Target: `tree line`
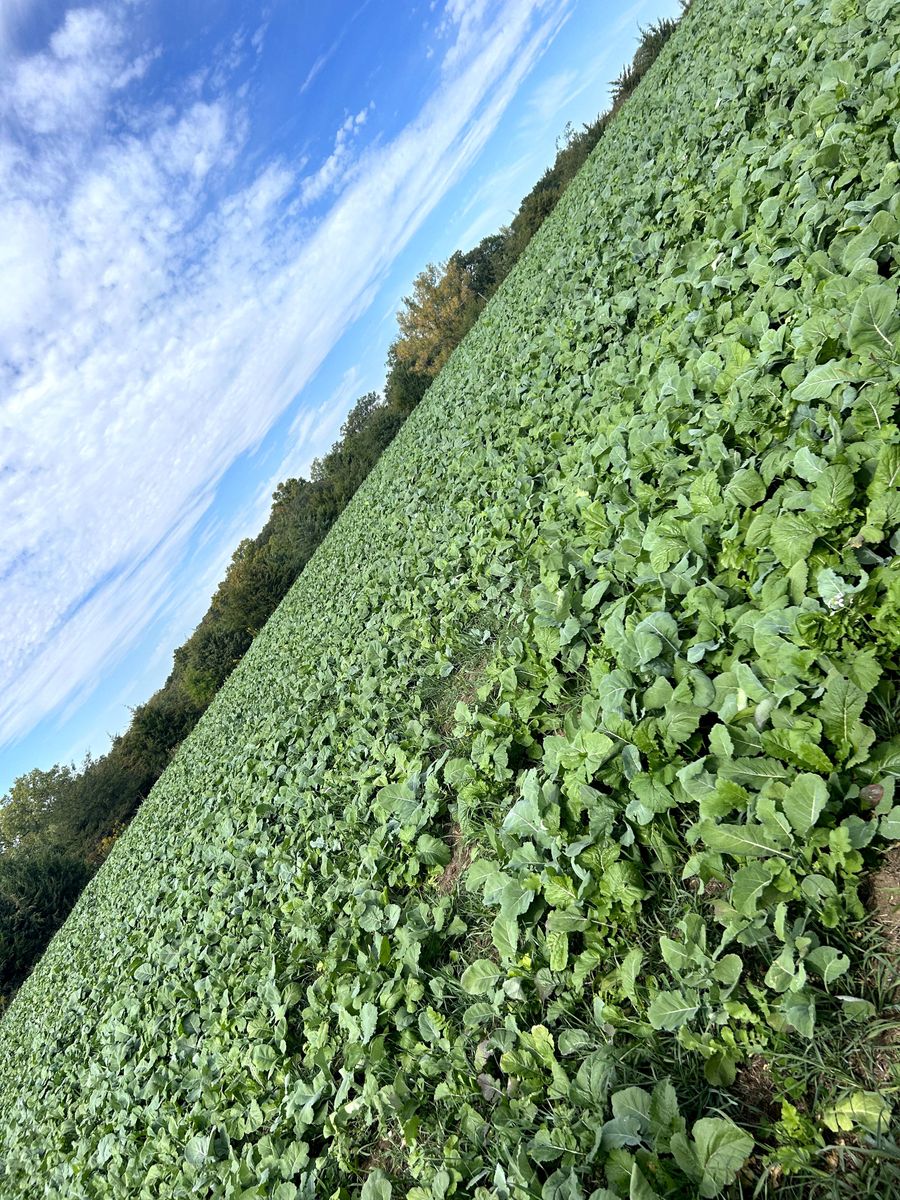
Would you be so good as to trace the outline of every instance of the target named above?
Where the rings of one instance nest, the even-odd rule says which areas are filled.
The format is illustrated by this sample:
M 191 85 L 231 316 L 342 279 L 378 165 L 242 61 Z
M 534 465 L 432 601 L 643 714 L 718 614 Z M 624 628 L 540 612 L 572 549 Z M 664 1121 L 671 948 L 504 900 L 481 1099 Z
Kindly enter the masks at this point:
M 558 142 L 555 160 L 522 201 L 511 222 L 467 252 L 456 251 L 444 264 L 429 264 L 417 277 L 398 314 L 398 334 L 389 349 L 383 393 L 370 392 L 356 400 L 331 451 L 312 465 L 308 478 L 288 478 L 274 493 L 270 516 L 257 536 L 240 542 L 199 626 L 174 653 L 172 669 L 162 688 L 133 711 L 129 726 L 101 757 L 87 756 L 80 767 L 56 765 L 48 770 L 35 769 L 17 779 L 0 806 L 0 1010 L 11 998 L 138 807 L 304 567 L 309 558 L 513 266 L 673 32 L 678 22 L 666 18 L 642 30 L 637 52 L 612 85 L 612 105 L 593 122 L 576 131 L 569 124 Z

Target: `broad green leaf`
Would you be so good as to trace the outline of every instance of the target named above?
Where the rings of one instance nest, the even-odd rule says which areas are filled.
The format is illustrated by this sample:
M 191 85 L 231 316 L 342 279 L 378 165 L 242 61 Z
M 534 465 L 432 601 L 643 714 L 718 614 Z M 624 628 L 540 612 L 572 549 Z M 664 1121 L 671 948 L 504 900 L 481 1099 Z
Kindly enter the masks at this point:
M 501 912 L 495 918 L 491 927 L 492 938 L 494 945 L 503 960 L 508 960 L 514 958 L 518 944 L 518 922 L 514 916 Z
M 635 1005 L 637 1001 L 636 988 L 644 958 L 643 953 L 638 947 L 634 947 L 625 955 L 618 970 L 621 988 L 624 996 Z
M 790 568 L 796 563 L 810 556 L 816 536 L 815 529 L 805 517 L 792 513 L 786 513 L 777 517 L 772 521 L 769 536 L 772 549 L 784 567 Z
M 737 471 L 725 489 L 725 496 L 745 507 L 752 506 L 759 503 L 766 497 L 766 487 L 764 481 L 755 469 L 745 468 Z
M 785 781 L 790 778 L 792 773 L 779 762 L 766 756 L 740 758 L 721 765 L 720 774 L 724 779 L 761 789 L 773 781 Z
M 272 1200 L 299 1200 L 300 1192 L 298 1188 L 293 1182 L 287 1181 L 279 1183 L 272 1194 Z M 280 1168 L 283 1172 L 285 1168 L 283 1159 Z M 298 1170 L 292 1173 L 298 1174 L 302 1166 Z
M 734 753 L 734 745 L 728 731 L 727 726 L 721 724 L 717 724 L 710 733 L 709 742 L 711 752 L 721 758 L 731 758 Z
M 279 1056 L 273 1047 L 267 1043 L 258 1043 L 253 1046 L 251 1054 L 251 1061 L 254 1068 L 261 1073 L 267 1073 L 273 1069 L 279 1060 Z
M 716 981 L 728 988 L 735 986 L 741 974 L 743 967 L 743 963 L 739 955 L 731 953 L 724 956 L 717 961 L 713 969 L 713 975 Z
M 568 908 L 578 903 L 577 890 L 571 878 L 561 873 L 548 868 L 544 875 L 543 884 L 543 893 L 546 900 L 551 906 L 559 908 Z
M 866 262 L 881 243 L 881 236 L 876 228 L 870 227 L 861 231 L 850 239 L 842 254 L 842 264 L 847 272 L 853 272 L 856 267 Z
M 807 403 L 811 401 L 825 399 L 830 396 L 836 387 L 854 383 L 860 378 L 859 373 L 852 364 L 844 361 L 831 361 L 815 367 L 809 372 L 803 382 L 793 389 L 793 398 L 800 403 Z
M 659 1194 L 654 1189 L 636 1162 L 632 1166 L 629 1184 L 629 1200 L 660 1200 Z
M 560 1055 L 565 1057 L 587 1051 L 593 1043 L 591 1036 L 586 1030 L 575 1028 L 561 1030 L 558 1039 L 558 1046 Z
M 765 752 L 793 765 L 823 774 L 829 774 L 834 768 L 824 751 L 800 730 L 790 729 L 767 730 L 762 733 L 762 745 Z
M 555 1060 L 555 1045 L 553 1037 L 545 1025 L 536 1025 L 531 1027 L 529 1036 L 533 1050 L 544 1065 L 550 1066 Z
M 857 354 L 866 353 L 896 358 L 898 350 L 898 334 L 900 330 L 900 314 L 896 289 L 885 282 L 868 286 L 859 298 L 852 312 L 848 330 L 848 341 L 851 351 Z
M 595 583 L 585 591 L 582 597 L 582 608 L 586 611 L 593 611 L 609 589 L 610 581 L 607 579 L 600 580 Z
M 613 1094 L 611 1102 L 613 1114 L 618 1118 L 635 1118 L 640 1129 L 648 1128 L 651 1103 L 651 1094 L 639 1087 L 633 1086 L 618 1091 Z
M 193 1167 L 198 1168 L 204 1164 L 209 1158 L 213 1134 L 209 1132 L 195 1134 L 185 1145 L 184 1155 L 185 1161 Z
M 831 946 L 820 946 L 809 952 L 805 961 L 813 967 L 821 976 L 826 987 L 830 987 L 832 983 L 849 969 L 850 961 L 848 957 Z
M 853 589 L 845 580 L 830 568 L 826 568 L 819 571 L 816 578 L 816 585 L 818 593 L 827 607 L 833 611 L 844 607 L 846 595 Z
M 494 962 L 484 959 L 476 959 L 464 971 L 460 979 L 460 983 L 464 991 L 471 995 L 482 995 L 493 991 L 498 985 L 499 981 L 505 977 L 505 973 Z
M 810 1039 L 814 1036 L 816 1016 L 815 998 L 812 994 L 804 990 L 787 992 L 782 999 L 780 1011 L 789 1025 L 804 1037 Z
M 804 896 L 813 907 L 819 908 L 827 901 L 837 896 L 837 888 L 832 880 L 819 874 L 812 874 L 805 877 L 801 884 L 801 890 Z
M 589 1055 L 579 1068 L 572 1086 L 572 1099 L 578 1106 L 600 1111 L 604 1108 L 610 1087 L 615 1076 L 613 1064 L 608 1052 L 600 1050 Z
M 677 1094 L 670 1080 L 666 1079 L 655 1084 L 651 1097 L 648 1114 L 651 1141 L 654 1149 L 658 1152 L 667 1150 L 672 1134 L 685 1126 L 680 1116 Z
M 416 841 L 416 852 L 422 861 L 427 865 L 439 865 L 444 866 L 451 861 L 452 852 L 447 843 L 429 834 L 421 834 Z
M 735 874 L 732 882 L 731 901 L 738 912 L 746 916 L 752 916 L 756 913 L 759 900 L 779 869 L 769 861 L 754 861 L 742 866 Z
M 662 956 L 667 965 L 674 974 L 678 975 L 704 960 L 705 956 L 697 951 L 695 947 L 678 942 L 664 935 L 659 940 Z
M 888 443 L 881 447 L 874 477 L 867 492 L 873 498 L 886 495 L 895 492 L 900 484 L 900 445 L 893 443 Z
M 509 811 L 502 824 L 501 828 L 503 833 L 526 838 L 543 835 L 545 829 L 539 808 L 539 804 L 536 795 L 529 795 L 518 800 Z
M 866 694 L 852 682 L 838 674 L 832 673 L 827 680 L 826 691 L 821 703 L 820 710 L 822 719 L 826 732 L 831 739 L 845 750 L 858 744 L 860 737 L 859 720 L 866 702 Z
M 692 1132 L 695 1154 L 701 1173 L 699 1192 L 702 1197 L 715 1197 L 734 1180 L 752 1152 L 755 1144 L 752 1136 L 727 1119 L 716 1117 L 700 1118 L 693 1126 Z
M 764 857 L 784 854 L 784 837 L 780 830 L 774 830 L 765 825 L 749 822 L 743 825 L 733 824 L 715 824 L 711 822 L 701 822 L 700 828 L 703 841 L 709 849 L 730 854 L 736 857 Z
M 861 1129 L 870 1134 L 883 1134 L 890 1128 L 892 1113 L 891 1105 L 884 1096 L 876 1092 L 858 1090 L 846 1096 L 824 1111 L 822 1115 L 822 1123 L 829 1129 L 836 1133 Z
M 378 1015 L 378 1010 L 376 1006 L 370 1002 L 365 1002 L 360 1011 L 361 1040 L 364 1045 L 371 1041 L 377 1027 Z
M 827 802 L 828 796 L 826 782 L 820 777 L 810 773 L 800 774 L 791 785 L 783 801 L 784 811 L 797 834 L 805 834 L 815 825 Z
M 731 1088 L 736 1078 L 737 1072 L 737 1062 L 733 1053 L 722 1051 L 716 1051 L 704 1062 L 704 1075 L 707 1081 L 717 1087 Z
M 632 637 L 632 641 L 637 665 L 643 666 L 653 661 L 661 655 L 663 647 L 663 641 L 649 630 L 636 630 Z
M 385 785 L 376 795 L 373 808 L 383 821 L 393 816 L 403 828 L 416 829 L 427 819 L 427 812 L 420 798 L 420 775 L 415 773 L 402 783 Z
M 695 993 L 677 990 L 658 992 L 648 1008 L 648 1017 L 652 1026 L 659 1030 L 675 1030 L 693 1019 L 699 1009 L 699 1000 Z
M 813 506 L 818 510 L 829 510 L 845 512 L 855 494 L 856 488 L 852 472 L 845 464 L 828 465 L 817 478 L 812 495 Z
M 848 996 L 839 996 L 844 1015 L 853 1022 L 869 1022 L 876 1016 L 877 1010 L 874 1004 L 863 998 Z
M 360 1196 L 361 1200 L 391 1200 L 392 1192 L 392 1186 L 389 1179 L 379 1167 L 369 1171 L 361 1190 Z
M 797 962 L 793 951 L 789 946 L 785 946 L 767 970 L 764 979 L 766 986 L 777 992 L 796 991 L 805 983 L 806 977 L 805 968 Z
M 547 945 L 550 969 L 555 972 L 565 971 L 568 961 L 568 934 L 563 931 L 552 931 L 547 934 Z
M 815 483 L 829 464 L 824 458 L 811 452 L 809 448 L 804 446 L 794 455 L 793 466 L 794 472 L 801 478 L 810 483 Z
M 551 1173 L 544 1183 L 540 1195 L 542 1200 L 583 1200 L 583 1195 L 576 1172 L 570 1168 L 561 1168 Z M 532 1142 L 531 1152 L 534 1159 L 538 1162 L 538 1158 L 534 1152 L 535 1146 Z

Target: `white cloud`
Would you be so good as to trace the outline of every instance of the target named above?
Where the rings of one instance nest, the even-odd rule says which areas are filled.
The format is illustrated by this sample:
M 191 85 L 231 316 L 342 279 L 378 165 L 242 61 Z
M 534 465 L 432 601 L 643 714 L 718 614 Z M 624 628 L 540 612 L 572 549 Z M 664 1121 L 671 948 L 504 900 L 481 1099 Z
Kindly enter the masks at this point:
M 445 71 L 449 71 L 471 54 L 483 34 L 488 7 L 488 0 L 447 0 L 444 12 L 444 16 L 439 32 L 445 35 L 449 34 L 453 36 L 453 43 L 445 55 L 443 65 Z
M 529 119 L 539 127 L 546 128 L 564 106 L 588 86 L 576 70 L 571 69 L 562 71 L 544 80 L 532 93 L 529 99 L 528 110 Z
M 318 56 L 313 63 L 300 86 L 299 91 L 302 96 L 311 86 L 324 67 L 332 56 L 337 47 L 336 42 L 329 50 Z
M 300 198 L 303 205 L 312 204 L 340 186 L 347 178 L 353 164 L 353 139 L 365 123 L 370 112 L 374 107 L 374 101 L 355 115 L 349 115 L 338 129 L 335 139 L 333 151 L 315 173 L 303 180 L 300 189 Z
M 262 14 L 262 19 L 251 38 L 251 45 L 257 56 L 261 55 L 263 49 L 266 36 L 271 20 L 271 7 L 267 7 Z
M 0 745 L 15 740 L 51 711 L 77 705 L 162 611 L 173 604 L 175 572 L 224 472 L 239 455 L 257 446 L 350 325 L 372 301 L 391 263 L 440 198 L 474 161 L 523 79 L 553 35 L 571 0 L 503 0 L 490 15 L 458 4 L 458 33 L 438 90 L 398 136 L 339 163 L 340 195 L 318 222 L 296 220 L 296 206 L 311 185 L 282 162 L 268 162 L 251 181 L 228 191 L 228 166 L 238 161 L 247 133 L 246 115 L 228 98 L 145 114 L 140 124 L 124 129 L 102 119 L 130 59 L 113 8 L 71 11 L 43 54 L 16 63 L 2 82 L 2 105 L 31 131 L 27 139 L 0 128 L 0 265 L 17 290 L 0 289 L 0 564 L 5 616 L 0 642 Z M 337 402 L 298 433 L 320 454 L 344 417 Z M 90 124 L 73 120 L 78 106 L 93 117 Z M 65 80 L 55 96 L 50 85 L 55 75 Z M 345 141 L 362 122 L 357 113 Z
M 100 116 L 109 93 L 123 69 L 117 52 L 121 34 L 118 25 L 99 8 L 69 9 L 61 27 L 52 35 L 47 51 L 19 60 L 2 90 L 2 100 L 27 128 L 37 134 L 50 134 L 91 124 Z
M 461 249 L 466 250 L 474 247 L 482 238 L 510 223 L 517 211 L 517 203 L 532 181 L 536 170 L 534 148 L 530 145 L 525 153 L 491 173 L 479 184 L 460 213 L 460 219 L 475 211 L 477 214 L 456 238 Z

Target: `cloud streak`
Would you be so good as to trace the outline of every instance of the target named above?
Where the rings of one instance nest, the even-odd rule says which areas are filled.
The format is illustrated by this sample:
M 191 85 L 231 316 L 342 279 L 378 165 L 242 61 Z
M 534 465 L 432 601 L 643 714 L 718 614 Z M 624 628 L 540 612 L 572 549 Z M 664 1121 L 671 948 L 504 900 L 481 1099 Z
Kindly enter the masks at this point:
M 123 13 L 115 8 L 70 10 L 44 52 L 12 63 L 0 78 L 0 262 L 5 282 L 0 304 L 0 569 L 6 613 L 0 644 L 0 746 L 16 740 L 51 712 L 80 703 L 172 599 L 174 575 L 226 469 L 243 453 L 254 448 L 314 374 L 335 343 L 371 302 L 393 261 L 436 204 L 476 158 L 521 83 L 564 19 L 570 0 L 501 0 L 492 6 L 450 6 L 451 38 L 438 88 L 414 119 L 389 141 L 358 148 L 350 143 L 362 124 L 357 116 L 341 142 L 338 168 L 305 177 L 284 161 L 268 161 L 253 178 L 235 181 L 247 135 L 247 116 L 234 96 L 158 108 L 128 126 L 121 101 L 145 67 L 146 47 L 128 48 Z M 304 199 L 320 199 L 340 183 L 331 208 L 315 220 L 302 215 Z

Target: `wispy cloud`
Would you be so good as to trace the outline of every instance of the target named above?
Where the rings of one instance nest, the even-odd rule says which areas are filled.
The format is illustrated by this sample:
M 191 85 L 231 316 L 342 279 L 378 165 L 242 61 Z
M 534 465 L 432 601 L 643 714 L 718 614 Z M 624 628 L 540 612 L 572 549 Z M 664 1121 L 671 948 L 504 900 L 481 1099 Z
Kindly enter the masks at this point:
M 460 213 L 460 218 L 464 218 L 473 212 L 477 213 L 456 239 L 463 250 L 471 248 L 483 237 L 509 224 L 517 210 L 501 197 L 520 196 L 534 175 L 535 167 L 533 150 L 529 147 L 523 154 L 489 174 L 477 187 Z
M 567 69 L 547 78 L 533 91 L 528 103 L 528 120 L 545 129 L 556 115 L 576 96 L 589 85 L 575 69 Z
M 354 162 L 353 145 L 354 139 L 368 119 L 369 114 L 375 105 L 371 101 L 369 105 L 354 115 L 349 115 L 341 125 L 336 133 L 333 151 L 316 171 L 302 181 L 300 189 L 300 200 L 303 205 L 312 204 L 340 186 L 347 179 L 349 171 Z
M 25 129 L 39 135 L 58 133 L 81 126 L 93 124 L 102 114 L 108 94 L 124 71 L 118 51 L 122 33 L 117 23 L 99 8 L 70 9 L 63 23 L 52 36 L 47 51 L 19 60 L 13 67 L 9 84 L 4 90 L 3 98 L 11 113 Z
M 337 48 L 338 42 L 336 41 L 327 51 L 319 55 L 314 61 L 303 81 L 300 86 L 299 91 L 302 96 L 311 86 L 333 55 Z
M 648 6 L 649 0 L 637 0 L 624 11 L 613 26 L 611 32 L 612 36 L 617 36 L 634 24 L 639 16 Z
M 569 8 L 569 0 L 503 0 L 491 10 L 455 5 L 456 37 L 447 50 L 442 83 L 414 119 L 393 138 L 347 154 L 340 165 L 341 192 L 317 221 L 293 217 L 309 183 L 289 164 L 270 160 L 251 179 L 235 180 L 248 124 L 240 103 L 228 95 L 147 112 L 131 126 L 109 119 L 112 105 L 137 76 L 144 48 L 127 46 L 126 8 L 71 10 L 42 54 L 12 62 L 0 77 L 0 110 L 10 116 L 0 129 L 0 396 L 0 564 L 5 616 L 0 642 L 0 745 L 11 742 L 60 705 L 76 705 L 172 601 L 175 572 L 226 468 L 260 441 L 318 368 L 341 335 L 371 302 L 394 259 L 441 197 L 472 163 Z M 311 443 L 331 430 L 314 422 L 303 433 Z
M 324 52 L 316 58 L 300 86 L 299 91 L 301 95 L 308 90 L 324 68 L 337 52 L 353 25 L 369 6 L 372 0 L 362 0 L 344 24 L 337 36 Z

